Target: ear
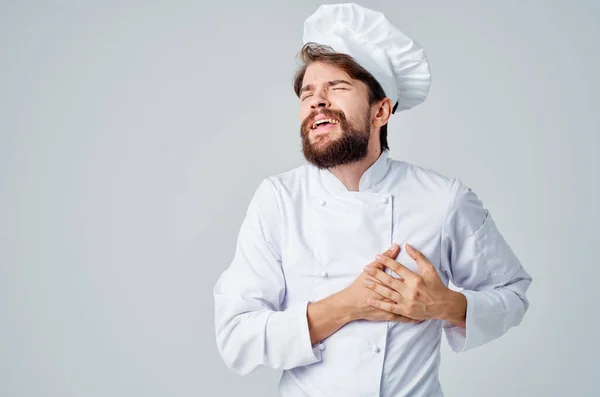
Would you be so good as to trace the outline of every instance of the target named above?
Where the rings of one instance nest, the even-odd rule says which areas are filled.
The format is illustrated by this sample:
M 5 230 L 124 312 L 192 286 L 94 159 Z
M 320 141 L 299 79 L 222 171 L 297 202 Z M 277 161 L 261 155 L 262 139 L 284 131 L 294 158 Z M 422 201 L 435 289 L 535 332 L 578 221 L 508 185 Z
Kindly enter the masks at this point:
M 373 104 L 372 111 L 373 116 L 372 121 L 374 127 L 380 127 L 388 123 L 388 121 L 392 113 L 392 108 L 393 106 L 391 100 L 386 97 L 385 98 Z

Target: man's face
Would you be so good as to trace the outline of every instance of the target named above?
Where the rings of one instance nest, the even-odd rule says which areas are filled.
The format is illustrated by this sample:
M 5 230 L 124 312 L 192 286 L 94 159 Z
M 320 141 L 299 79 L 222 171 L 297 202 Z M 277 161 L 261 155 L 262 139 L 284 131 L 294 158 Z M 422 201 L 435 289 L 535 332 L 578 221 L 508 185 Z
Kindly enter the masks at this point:
M 300 94 L 300 106 L 301 134 L 304 157 L 311 163 L 320 168 L 327 168 L 350 163 L 358 161 L 366 157 L 371 133 L 371 108 L 368 102 L 368 87 L 363 82 L 352 79 L 343 71 L 337 67 L 317 62 L 309 65 L 305 73 Z

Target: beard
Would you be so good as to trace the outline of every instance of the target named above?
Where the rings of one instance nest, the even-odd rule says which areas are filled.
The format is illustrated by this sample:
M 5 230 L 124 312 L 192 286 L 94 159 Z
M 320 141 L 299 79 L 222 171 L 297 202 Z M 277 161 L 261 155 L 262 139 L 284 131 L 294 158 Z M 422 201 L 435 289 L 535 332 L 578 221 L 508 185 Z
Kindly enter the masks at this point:
M 350 123 L 346 118 L 343 112 L 336 110 L 326 109 L 320 112 L 312 112 L 302 123 L 301 127 L 302 149 L 304 156 L 308 162 L 321 169 L 358 162 L 366 157 L 368 153 L 368 147 L 370 136 L 369 110 L 362 119 L 355 123 Z M 318 113 L 339 120 L 339 126 L 341 130 L 341 135 L 336 138 L 332 138 L 332 130 L 327 134 L 316 137 L 312 143 L 310 137 L 313 121 Z

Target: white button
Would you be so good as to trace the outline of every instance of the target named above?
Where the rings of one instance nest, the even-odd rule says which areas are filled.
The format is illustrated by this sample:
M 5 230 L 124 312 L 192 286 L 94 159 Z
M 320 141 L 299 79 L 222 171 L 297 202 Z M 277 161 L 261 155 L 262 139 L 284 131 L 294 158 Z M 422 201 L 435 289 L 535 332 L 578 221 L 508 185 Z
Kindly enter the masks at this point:
M 325 345 L 322 343 L 319 344 L 319 348 L 321 351 L 325 350 L 326 346 L 325 348 Z
M 380 352 L 380 348 L 377 346 L 373 346 L 372 349 L 375 353 L 379 353 Z
M 328 277 L 328 273 L 325 271 L 321 271 L 319 275 L 321 278 L 325 278 Z
M 389 201 L 388 197 L 386 197 L 382 199 L 382 203 L 385 204 L 387 204 Z
M 321 200 L 320 203 L 321 206 L 325 206 L 326 205 L 326 201 L 325 200 Z

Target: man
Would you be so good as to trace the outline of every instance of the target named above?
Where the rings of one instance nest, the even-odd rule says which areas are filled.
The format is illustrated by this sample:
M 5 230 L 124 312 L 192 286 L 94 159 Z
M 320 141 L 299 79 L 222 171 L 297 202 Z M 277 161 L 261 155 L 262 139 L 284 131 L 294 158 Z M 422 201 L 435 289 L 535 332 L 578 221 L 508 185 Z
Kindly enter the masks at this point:
M 492 217 L 475 194 L 458 179 L 390 158 L 387 140 L 387 122 L 395 110 L 406 110 L 422 102 L 428 93 L 430 78 L 428 62 L 421 47 L 401 32 L 383 14 L 352 4 L 321 6 L 305 23 L 302 65 L 293 84 L 300 101 L 301 139 L 306 165 L 263 180 L 252 198 L 238 238 L 234 260 L 218 281 L 214 290 L 217 347 L 228 368 L 245 375 L 261 365 L 284 370 L 279 386 L 281 396 L 443 396 L 438 377 L 442 329 L 454 351 L 462 352 L 494 340 L 520 323 L 529 305 L 525 294 L 532 280 L 497 229 Z M 449 281 L 463 289 L 459 292 L 447 288 Z

